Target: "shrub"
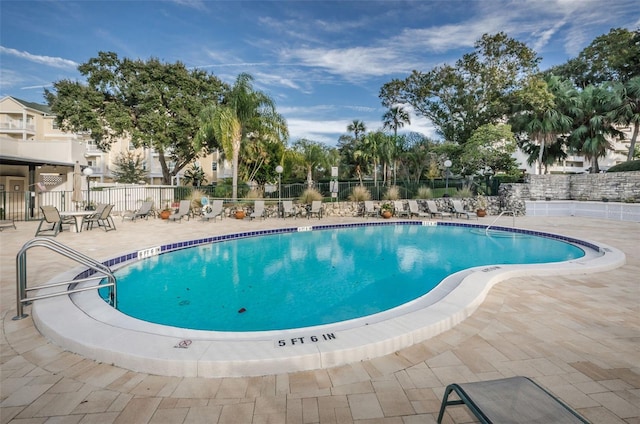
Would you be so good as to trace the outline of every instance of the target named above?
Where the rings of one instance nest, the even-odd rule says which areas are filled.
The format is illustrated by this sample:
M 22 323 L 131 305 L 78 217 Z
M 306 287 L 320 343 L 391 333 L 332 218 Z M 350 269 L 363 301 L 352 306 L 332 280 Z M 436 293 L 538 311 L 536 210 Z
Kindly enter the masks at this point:
M 191 201 L 191 207 L 194 208 L 200 208 L 203 206 L 201 200 L 204 197 L 206 197 L 206 195 L 203 191 L 195 189 L 193 190 L 192 190 L 187 199 Z
M 415 199 L 429 199 L 433 198 L 433 194 L 432 189 L 426 186 L 422 186 L 418 188 Z
M 454 197 L 461 198 L 468 198 L 473 197 L 473 194 L 470 188 L 466 188 L 466 187 L 458 190 L 454 193 Z
M 383 199 L 388 200 L 399 200 L 400 198 L 400 191 L 399 187 L 395 186 L 390 186 L 387 190 L 384 196 L 383 195 Z
M 635 161 L 630 161 L 621 163 L 614 166 L 608 169 L 607 173 L 616 172 L 617 172 L 640 171 L 640 160 L 633 160 Z
M 322 194 L 320 192 L 313 188 L 306 188 L 299 198 L 299 202 L 303 204 L 311 204 L 313 200 L 314 201 L 322 200 L 323 198 Z
M 349 200 L 354 202 L 358 202 L 368 200 L 372 199 L 371 198 L 371 194 L 369 190 L 365 187 L 363 186 L 356 186 L 352 191 L 352 192 L 349 196 Z
M 255 188 L 251 189 L 250 189 L 244 197 L 244 198 L 249 199 L 261 199 L 263 198 L 263 194 L 262 190 Z

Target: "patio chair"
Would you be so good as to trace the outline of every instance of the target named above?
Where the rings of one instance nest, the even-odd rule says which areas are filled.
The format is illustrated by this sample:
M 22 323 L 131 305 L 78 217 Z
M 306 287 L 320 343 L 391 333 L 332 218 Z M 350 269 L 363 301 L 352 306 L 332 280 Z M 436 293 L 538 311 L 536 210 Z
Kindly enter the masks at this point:
M 466 216 L 468 220 L 471 217 L 479 218 L 475 212 L 465 211 L 461 201 L 459 200 L 452 200 L 453 208 L 453 213 L 454 213 L 456 217 Z
M 294 216 L 292 217 L 297 218 L 297 214 L 293 201 L 287 200 L 286 200 L 282 202 L 282 217 L 285 218 L 289 216 Z
M 450 384 L 445 391 L 438 418 L 437 423 L 441 423 L 447 406 L 465 404 L 479 421 L 484 424 L 501 423 L 517 424 L 522 423 L 560 423 L 589 423 L 584 418 L 556 397 L 527 377 L 518 376 L 509 378 L 494 380 L 460 384 Z M 447 400 L 452 392 L 455 392 L 459 399 Z
M 323 216 L 323 210 L 322 201 L 317 200 L 313 200 L 311 205 L 311 209 L 308 211 L 307 216 L 308 219 L 312 217 L 313 215 L 317 215 L 318 219 L 321 219 Z
M 218 216 L 222 219 L 224 215 L 223 214 L 224 210 L 223 209 L 223 200 L 217 199 L 218 200 L 213 200 L 213 202 L 205 208 L 208 211 L 203 214 L 201 219 L 204 221 L 208 221 L 210 219 L 214 219 L 214 222 Z
M 177 212 L 170 215 L 167 219 L 167 221 L 181 221 L 184 216 L 189 220 L 190 214 L 191 200 L 181 200 L 179 204 L 179 208 Z
M 5 227 L 6 228 L 13 227 L 13 228 L 16 229 L 18 228 L 16 227 L 13 219 L 9 219 L 11 220 L 0 220 L 0 231 L 3 231 Z
M 60 215 L 58 209 L 54 206 L 40 206 L 43 216 L 34 236 L 51 236 L 55 237 L 61 230 L 62 232 L 63 225 L 76 225 L 76 232 L 78 232 L 77 224 L 74 217 L 62 218 Z M 44 223 L 52 225 L 47 228 L 42 228 Z
M 410 218 L 411 214 L 409 210 L 406 210 L 404 206 L 404 202 L 399 200 L 400 201 L 394 201 L 394 212 L 396 217 L 405 217 Z
M 83 225 L 86 225 L 87 230 L 93 229 L 93 225 L 96 223 L 98 227 L 102 227 L 106 232 L 113 230 L 116 230 L 115 224 L 111 215 L 111 212 L 114 206 L 115 205 L 107 204 L 100 209 L 103 209 L 95 214 L 89 216 L 84 219 Z
M 439 215 L 442 218 L 448 217 L 452 218 L 453 217 L 452 213 L 439 210 L 434 200 L 428 200 L 426 201 L 428 210 L 432 218 Z
M 125 212 L 122 216 L 122 220 L 129 219 L 134 221 L 138 218 L 143 218 L 148 219 L 149 215 L 152 213 L 153 203 L 152 201 L 144 201 L 138 209 L 134 211 L 129 211 Z
M 251 213 L 250 218 L 252 220 L 255 218 L 260 217 L 264 219 L 265 217 L 265 204 L 263 200 L 256 200 L 254 204 L 254 211 Z
M 373 201 L 364 201 L 364 204 L 363 217 L 374 216 L 378 216 L 378 211 L 376 211 L 374 205 Z
M 408 200 L 409 209 L 410 213 L 410 217 L 411 217 L 415 216 L 421 218 L 419 217 L 429 218 L 431 215 L 428 213 L 420 210 L 419 206 L 416 200 Z

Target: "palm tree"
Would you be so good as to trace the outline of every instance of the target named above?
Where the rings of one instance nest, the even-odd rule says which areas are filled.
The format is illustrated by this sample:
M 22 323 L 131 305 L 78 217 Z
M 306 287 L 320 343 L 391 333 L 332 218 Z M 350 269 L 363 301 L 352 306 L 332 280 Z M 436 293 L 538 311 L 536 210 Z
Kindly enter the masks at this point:
M 574 119 L 573 130 L 569 137 L 570 146 L 593 163 L 589 173 L 599 173 L 598 158 L 606 156 L 607 150 L 611 150 L 612 146 L 607 136 L 621 137 L 622 133 L 616 129 L 612 120 L 609 116 L 615 104 L 615 97 L 611 91 L 602 86 L 589 85 L 580 92 L 578 112 Z
M 629 80 L 625 83 L 614 83 L 613 86 L 614 93 L 616 94 L 615 107 L 610 116 L 615 123 L 626 126 L 633 125 L 633 130 L 627 158 L 627 161 L 633 161 L 635 148 L 640 128 L 640 75 Z
M 347 127 L 347 131 L 349 132 L 353 132 L 354 134 L 354 138 L 356 143 L 358 142 L 360 134 L 364 134 L 366 132 L 366 128 L 365 123 L 359 120 L 353 120 Z
M 400 105 L 394 105 L 383 115 L 383 128 L 393 129 L 394 137 L 393 149 L 386 149 L 389 154 L 390 163 L 393 163 L 394 179 L 394 186 L 396 182 L 397 161 L 395 157 L 397 152 L 399 149 L 399 145 L 397 139 L 397 135 L 398 129 L 404 127 L 405 124 L 410 124 L 410 114 Z
M 299 153 L 306 170 L 307 178 L 307 184 L 310 189 L 313 185 L 313 170 L 319 166 L 326 165 L 327 161 L 327 157 L 326 148 L 321 143 L 305 139 L 300 139 L 294 143 L 293 150 Z
M 562 81 L 557 77 L 553 76 L 546 81 L 535 77 L 529 80 L 528 84 L 520 93 L 518 97 L 520 101 L 515 108 L 515 113 L 510 120 L 516 132 L 525 132 L 532 141 L 536 142 L 539 146 L 537 150 L 539 174 L 543 173 L 545 147 L 557 142 L 559 135 L 566 133 L 571 129 L 572 119 L 568 112 L 575 112 L 572 103 L 576 97 L 576 93 L 568 80 Z
M 274 101 L 267 95 L 254 89 L 251 83 L 253 79 L 249 74 L 242 73 L 237 78 L 235 83 L 221 104 L 206 108 L 201 115 L 202 122 L 200 136 L 204 139 L 215 138 L 221 146 L 226 156 L 232 156 L 232 199 L 237 200 L 239 154 L 242 143 L 250 138 L 256 139 L 285 140 L 288 136 L 288 131 L 284 118 L 277 113 Z

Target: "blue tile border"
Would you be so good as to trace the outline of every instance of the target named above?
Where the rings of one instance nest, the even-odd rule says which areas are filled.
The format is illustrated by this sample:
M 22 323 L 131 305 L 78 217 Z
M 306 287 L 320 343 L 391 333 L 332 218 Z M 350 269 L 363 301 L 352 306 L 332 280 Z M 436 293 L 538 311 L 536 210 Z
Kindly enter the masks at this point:
M 292 233 L 298 232 L 298 227 L 261 230 L 216 236 L 162 245 L 160 249 L 161 254 L 203 245 L 238 239 L 268 235 Z M 482 229 L 487 229 L 487 225 L 456 222 L 432 221 L 410 220 L 406 221 L 394 221 L 388 222 L 384 221 L 343 224 L 314 225 L 309 227 L 314 231 L 347 228 L 407 225 L 423 225 L 423 222 L 431 222 L 438 226 L 462 227 Z M 599 246 L 579 239 L 555 234 L 523 229 L 498 226 L 491 226 L 491 229 L 554 239 L 576 244 L 599 252 L 603 251 Z M 138 256 L 137 250 L 108 260 L 102 263 L 109 267 L 123 264 L 130 261 L 136 261 Z M 91 269 L 87 269 L 74 277 L 74 280 L 89 277 L 97 272 Z

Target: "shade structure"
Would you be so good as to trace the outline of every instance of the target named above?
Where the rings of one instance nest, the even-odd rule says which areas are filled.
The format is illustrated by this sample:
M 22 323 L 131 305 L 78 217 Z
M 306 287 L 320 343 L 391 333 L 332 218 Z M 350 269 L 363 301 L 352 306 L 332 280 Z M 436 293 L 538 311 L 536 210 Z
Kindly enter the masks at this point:
M 82 175 L 81 168 L 78 162 L 75 163 L 73 177 L 72 197 L 72 201 L 76 204 L 77 209 L 79 203 L 83 202 L 82 189 Z

